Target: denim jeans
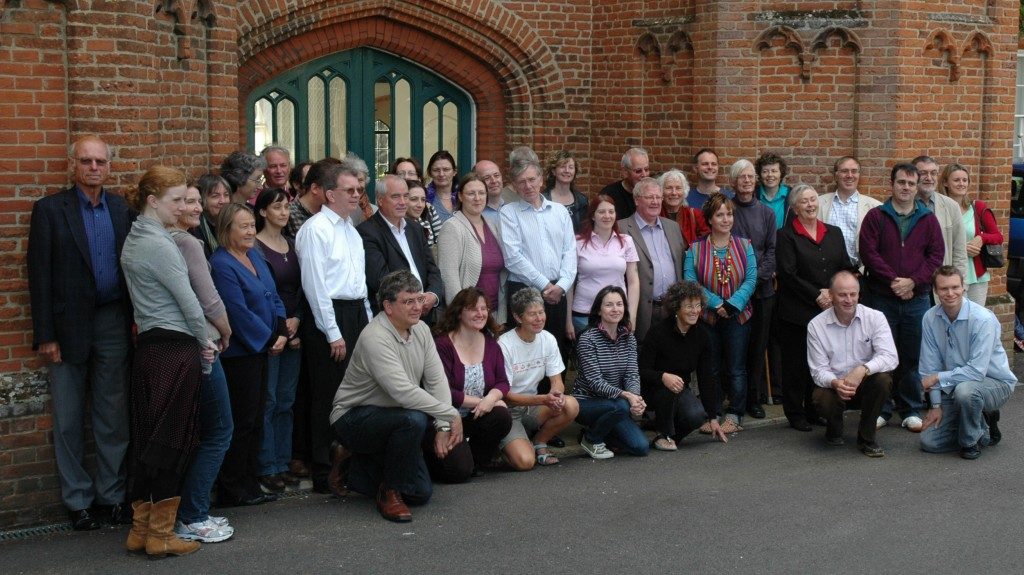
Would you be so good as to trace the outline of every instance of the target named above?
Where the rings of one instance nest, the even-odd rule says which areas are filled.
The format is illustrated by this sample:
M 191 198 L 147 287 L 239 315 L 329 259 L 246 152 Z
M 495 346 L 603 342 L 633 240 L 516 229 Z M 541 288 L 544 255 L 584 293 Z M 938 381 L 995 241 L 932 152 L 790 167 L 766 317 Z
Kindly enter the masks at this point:
M 292 410 L 295 400 L 301 361 L 302 350 L 288 347 L 279 355 L 268 356 L 267 378 L 268 382 L 264 416 L 263 431 L 259 455 L 259 474 L 262 476 L 280 474 L 288 470 L 291 457 L 293 417 Z
M 211 373 L 203 377 L 200 393 L 200 441 L 190 465 L 186 472 L 181 492 L 181 500 L 177 517 L 184 523 L 189 524 L 207 520 L 210 503 L 210 493 L 231 439 L 233 431 L 233 421 L 226 380 L 219 358 L 212 365 Z
M 895 297 L 872 294 L 867 305 L 876 309 L 884 314 L 890 327 L 900 362 L 893 374 L 893 398 L 897 403 L 896 407 L 902 417 L 921 416 L 925 406 L 920 375 L 918 371 L 922 333 L 922 322 L 923 316 L 930 306 L 929 294 L 926 293 L 905 301 Z M 892 399 L 883 406 L 881 414 L 887 420 L 893 414 L 894 404 Z
M 585 427 L 584 435 L 591 444 L 608 443 L 618 446 L 631 455 L 643 456 L 649 452 L 649 444 L 646 436 L 630 416 L 628 401 L 624 398 L 608 399 L 577 397 L 580 411 L 575 420 Z
M 730 405 L 727 411 L 741 421 L 746 410 L 747 379 L 746 360 L 750 328 L 750 322 L 740 324 L 734 316 L 729 318 L 719 318 L 715 325 L 709 325 L 709 345 L 710 369 L 712 378 L 719 385 L 726 381 Z
M 379 484 L 399 491 L 408 504 L 423 504 L 432 496 L 432 486 L 423 455 L 421 444 L 429 419 L 423 412 L 401 408 L 365 405 L 351 408 L 332 425 L 340 443 L 353 453 L 347 479 L 349 488 L 369 497 L 375 497 Z
M 998 410 L 1007 402 L 1013 390 L 1004 383 L 987 378 L 979 382 L 965 382 L 957 384 L 952 393 L 942 393 L 942 417 L 939 424 L 922 431 L 920 439 L 922 450 L 935 453 L 953 451 L 980 443 L 984 445 L 988 443 L 988 428 L 983 416 L 983 412 Z

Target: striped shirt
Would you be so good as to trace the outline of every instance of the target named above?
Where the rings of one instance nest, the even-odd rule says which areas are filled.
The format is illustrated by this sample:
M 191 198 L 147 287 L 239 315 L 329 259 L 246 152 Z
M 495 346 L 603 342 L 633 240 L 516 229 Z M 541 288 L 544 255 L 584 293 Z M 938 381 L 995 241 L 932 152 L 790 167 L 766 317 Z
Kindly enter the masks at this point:
M 623 391 L 628 391 L 640 396 L 641 388 L 637 359 L 637 344 L 635 336 L 625 328 L 620 328 L 616 340 L 612 340 L 600 324 L 583 332 L 578 338 L 577 349 L 579 361 L 579 371 L 574 383 L 573 396 L 580 398 L 618 398 Z
M 859 255 L 856 242 L 858 234 L 859 214 L 859 205 L 860 196 L 859 192 L 856 191 L 844 202 L 838 193 L 834 195 L 828 223 L 839 227 L 843 235 L 849 257 L 855 267 L 860 265 Z
M 549 282 L 557 285 L 567 292 L 575 280 L 577 271 L 577 254 L 571 219 L 565 207 L 542 197 L 542 203 L 539 209 L 524 201 L 507 204 L 501 208 L 502 251 L 509 274 L 508 281 L 521 283 L 542 290 Z

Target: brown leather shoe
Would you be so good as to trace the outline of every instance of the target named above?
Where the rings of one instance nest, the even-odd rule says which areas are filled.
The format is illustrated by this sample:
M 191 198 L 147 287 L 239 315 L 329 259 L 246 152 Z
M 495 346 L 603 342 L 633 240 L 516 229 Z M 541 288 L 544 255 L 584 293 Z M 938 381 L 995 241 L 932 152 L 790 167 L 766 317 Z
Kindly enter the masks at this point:
M 395 522 L 408 522 L 412 520 L 412 515 L 409 509 L 404 502 L 400 494 L 397 490 L 386 488 L 382 483 L 378 489 L 377 498 L 377 506 L 380 513 L 385 519 Z
M 342 467 L 343 462 L 350 457 L 351 453 L 348 449 L 336 442 L 332 442 L 330 454 L 331 462 L 331 468 L 327 479 L 329 488 L 332 494 L 337 497 L 346 497 L 351 494 L 345 484 L 345 476 Z
M 305 462 L 294 458 L 290 463 L 289 470 L 292 475 L 299 478 L 306 478 L 310 476 L 310 472 Z

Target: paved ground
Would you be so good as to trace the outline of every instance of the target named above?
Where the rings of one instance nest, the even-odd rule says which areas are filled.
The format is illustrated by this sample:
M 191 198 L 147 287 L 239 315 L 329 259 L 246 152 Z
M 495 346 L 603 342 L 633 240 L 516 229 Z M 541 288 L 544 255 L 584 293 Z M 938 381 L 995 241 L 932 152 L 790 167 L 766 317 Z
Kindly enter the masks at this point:
M 767 426 L 738 433 L 726 446 L 701 437 L 686 440 L 680 452 L 597 462 L 583 457 L 569 457 L 559 466 L 521 474 L 493 473 L 465 485 L 439 486 L 429 506 L 414 510 L 414 522 L 402 525 L 382 521 L 368 499 L 299 495 L 262 507 L 229 511 L 238 534 L 229 542 L 205 546 L 193 556 L 152 561 L 122 552 L 125 529 L 80 533 L 60 533 L 0 543 L 0 573 L 285 573 L 534 573 L 711 572 L 717 573 L 882 572 L 916 573 L 1019 572 L 1024 559 L 1022 515 L 1024 460 L 1024 401 L 1018 394 L 1004 410 L 1004 441 L 972 463 L 953 455 L 928 455 L 917 450 L 917 436 L 890 426 L 878 437 L 888 456 L 876 461 L 860 455 L 853 444 L 854 413 L 847 418 L 848 446 L 832 449 L 821 442 L 822 430 L 803 434 L 782 426 Z

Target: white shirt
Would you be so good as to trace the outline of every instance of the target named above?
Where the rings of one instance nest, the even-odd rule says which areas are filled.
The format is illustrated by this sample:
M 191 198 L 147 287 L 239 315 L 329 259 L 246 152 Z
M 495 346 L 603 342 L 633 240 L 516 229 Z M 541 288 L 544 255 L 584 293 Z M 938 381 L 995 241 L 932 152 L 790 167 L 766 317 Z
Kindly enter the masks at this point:
M 401 249 L 406 260 L 409 264 L 409 270 L 421 283 L 421 285 L 425 285 L 412 255 L 408 240 L 405 234 L 405 229 L 407 222 L 405 218 L 401 218 L 399 226 L 395 226 L 389 219 L 383 218 Z
M 498 341 L 503 353 L 507 377 L 510 384 L 510 393 L 525 395 L 537 395 L 539 381 L 546 376 L 561 374 L 564 368 L 557 342 L 552 334 L 546 331 L 541 331 L 532 342 L 524 342 L 514 328 L 499 337 Z
M 351 218 L 342 219 L 338 214 L 326 207 L 307 220 L 300 229 L 296 237 L 295 248 L 299 257 L 303 290 L 310 305 L 316 326 L 325 334 L 328 342 L 338 341 L 343 336 L 337 323 L 332 300 L 364 300 L 368 318 L 372 317 L 367 299 L 367 287 L 365 273 L 365 256 L 362 240 L 352 224 Z
M 889 325 L 883 313 L 858 303 L 851 325 L 844 325 L 838 320 L 833 307 L 823 311 L 809 322 L 807 340 L 807 359 L 813 382 L 820 387 L 830 388 L 832 380 L 842 378 L 854 368 L 863 364 L 868 368 L 870 374 L 892 371 L 898 366 L 898 355 Z

